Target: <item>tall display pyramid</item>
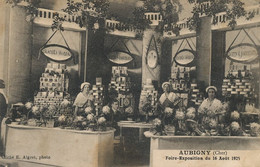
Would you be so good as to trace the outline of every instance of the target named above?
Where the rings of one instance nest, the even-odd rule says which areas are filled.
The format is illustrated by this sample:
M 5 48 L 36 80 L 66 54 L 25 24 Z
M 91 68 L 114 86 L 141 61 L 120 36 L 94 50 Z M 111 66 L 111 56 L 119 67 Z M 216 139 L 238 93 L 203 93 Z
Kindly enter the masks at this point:
M 62 102 L 64 98 L 65 92 L 68 92 L 69 82 L 66 66 L 65 64 L 52 63 L 48 63 L 46 68 L 45 69 L 44 73 L 42 73 L 42 77 L 40 77 L 40 84 L 39 91 L 35 97 L 34 98 L 34 104 L 39 105 L 58 105 Z

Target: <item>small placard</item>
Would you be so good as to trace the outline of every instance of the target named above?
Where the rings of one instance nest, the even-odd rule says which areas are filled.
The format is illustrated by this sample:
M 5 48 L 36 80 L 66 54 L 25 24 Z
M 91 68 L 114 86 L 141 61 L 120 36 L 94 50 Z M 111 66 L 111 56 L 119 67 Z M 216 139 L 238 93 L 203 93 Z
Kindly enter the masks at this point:
M 107 57 L 109 60 L 110 61 L 116 64 L 126 64 L 132 61 L 133 59 L 133 58 L 129 53 L 122 51 L 112 51 L 114 52 L 110 52 L 107 56 Z
M 54 61 L 66 61 L 72 58 L 72 54 L 73 55 L 70 49 L 64 46 L 53 44 L 48 45 L 44 46 L 41 50 L 42 54 L 49 58 L 50 59 Z
M 174 60 L 178 65 L 187 66 L 191 66 L 189 65 L 193 64 L 195 57 L 195 52 L 191 50 L 185 49 L 182 50 L 176 53 L 175 58 L 174 56 Z
M 226 54 L 229 59 L 233 61 L 247 63 L 254 61 L 258 56 L 258 52 L 256 48 L 253 44 L 241 43 L 241 44 L 234 46 L 229 49 Z

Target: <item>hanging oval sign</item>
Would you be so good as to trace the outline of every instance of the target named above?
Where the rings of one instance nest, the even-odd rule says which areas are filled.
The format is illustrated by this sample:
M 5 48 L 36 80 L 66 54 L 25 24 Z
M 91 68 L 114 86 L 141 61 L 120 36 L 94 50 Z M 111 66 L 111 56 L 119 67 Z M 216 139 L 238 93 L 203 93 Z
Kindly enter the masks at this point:
M 255 46 L 255 45 L 247 43 L 241 43 L 241 44 L 231 47 L 227 50 L 226 54 L 227 58 L 233 61 L 243 63 L 249 63 L 253 61 L 258 58 L 258 52 L 256 47 Z
M 152 50 L 148 52 L 147 57 L 147 63 L 150 68 L 156 68 L 156 67 L 158 63 L 158 55 L 156 51 L 154 50 Z
M 180 51 L 175 54 L 174 59 L 175 63 L 182 66 L 192 66 L 190 65 L 194 64 L 195 56 L 195 52 L 191 50 L 187 49 L 184 49 Z
M 128 53 L 124 51 L 114 51 L 110 52 L 107 56 L 109 60 L 110 61 L 116 64 L 126 64 L 132 61 L 133 59 L 133 57 Z
M 50 59 L 54 61 L 58 61 L 58 62 L 62 61 L 66 61 L 72 58 L 73 54 L 70 49 L 64 46 L 55 44 L 49 44 L 51 45 L 47 45 L 42 48 L 41 49 L 41 53 Z

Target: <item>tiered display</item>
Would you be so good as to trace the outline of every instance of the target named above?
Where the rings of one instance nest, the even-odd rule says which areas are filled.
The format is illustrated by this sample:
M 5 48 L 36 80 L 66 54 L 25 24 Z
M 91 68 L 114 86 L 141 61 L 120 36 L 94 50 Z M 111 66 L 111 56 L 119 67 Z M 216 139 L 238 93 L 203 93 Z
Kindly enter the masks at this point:
M 45 67 L 45 71 L 40 78 L 40 90 L 34 98 L 34 104 L 37 105 L 45 105 L 45 104 L 49 105 L 53 105 L 61 103 L 64 97 L 65 92 L 69 91 L 68 90 L 69 80 L 68 76 L 66 72 L 66 65 L 64 64 L 52 63 L 48 63 L 46 69 Z
M 118 94 L 119 106 L 121 108 L 125 108 L 131 106 L 133 103 L 133 96 L 130 92 L 131 86 L 130 77 L 128 76 L 127 67 L 121 66 L 113 66 L 112 69 L 112 74 L 111 81 L 109 85 L 109 91 L 113 90 L 112 89 L 116 90 Z
M 143 107 L 147 102 L 147 98 L 149 97 L 151 102 L 151 106 L 155 108 L 158 100 L 158 91 L 156 90 L 155 89 L 151 79 L 147 79 L 146 83 L 143 86 L 140 97 L 139 110 L 141 112 Z
M 252 86 L 252 79 L 253 81 L 252 73 L 248 70 L 247 70 L 246 66 L 244 66 L 244 70 L 239 70 L 235 71 L 234 65 L 231 65 L 230 70 L 226 77 L 223 81 L 222 90 L 222 95 L 225 96 L 238 95 L 242 95 L 247 98 L 253 98 L 254 94 L 254 89 Z
M 171 77 L 175 80 L 174 81 L 172 84 L 172 87 L 174 91 L 181 92 L 187 92 L 189 91 L 189 87 L 188 83 L 190 80 L 190 72 L 191 68 L 189 67 L 178 67 L 173 69 Z
M 195 105 L 200 105 L 202 103 L 203 99 L 204 98 L 202 93 L 200 91 L 196 83 L 191 83 L 190 87 L 191 93 L 191 99 L 189 99 L 195 103 Z
M 94 100 L 94 105 L 96 112 L 97 113 L 102 110 L 104 98 L 103 90 L 104 92 L 104 86 L 102 84 L 102 78 L 96 78 L 96 85 L 93 85 L 92 89 Z
M 130 85 L 131 85 L 130 81 L 130 77 L 128 77 L 127 68 L 128 67 L 114 66 L 112 68 L 112 74 L 111 81 L 109 85 L 109 89 L 114 88 L 116 91 L 121 92 L 126 92 L 130 91 Z
M 172 70 L 170 82 L 172 86 L 173 91 L 180 97 L 182 98 L 183 104 L 185 106 L 187 106 L 189 100 L 193 101 L 195 104 L 195 105 L 199 106 L 202 102 L 203 101 L 203 97 L 199 90 L 195 80 L 191 74 L 191 72 L 196 70 L 196 67 L 189 67 L 177 66 Z

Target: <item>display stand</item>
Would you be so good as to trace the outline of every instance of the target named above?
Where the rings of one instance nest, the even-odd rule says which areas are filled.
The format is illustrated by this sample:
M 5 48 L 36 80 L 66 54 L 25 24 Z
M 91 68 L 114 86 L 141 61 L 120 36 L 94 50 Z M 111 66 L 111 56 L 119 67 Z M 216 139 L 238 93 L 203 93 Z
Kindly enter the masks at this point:
M 227 136 L 157 136 L 153 135 L 149 132 L 144 133 L 146 137 L 150 138 L 151 142 L 150 147 L 150 167 L 154 167 L 153 166 L 155 160 L 153 156 L 153 152 L 156 150 L 259 150 L 260 148 L 260 138 L 252 137 Z
M 69 166 L 74 167 L 78 166 L 95 167 L 111 167 L 113 163 L 113 149 L 114 130 L 104 131 L 100 132 L 88 131 L 83 131 L 69 130 L 57 128 L 51 128 L 33 127 L 17 125 L 7 125 L 6 142 L 6 156 L 14 156 L 16 160 L 38 163 L 49 165 L 60 166 Z M 17 155 L 19 158 L 18 160 Z

